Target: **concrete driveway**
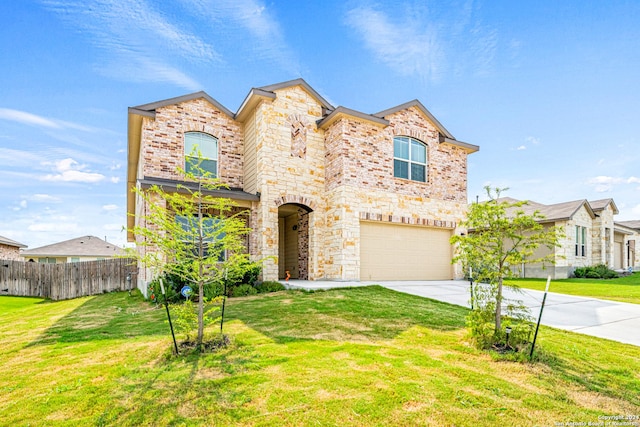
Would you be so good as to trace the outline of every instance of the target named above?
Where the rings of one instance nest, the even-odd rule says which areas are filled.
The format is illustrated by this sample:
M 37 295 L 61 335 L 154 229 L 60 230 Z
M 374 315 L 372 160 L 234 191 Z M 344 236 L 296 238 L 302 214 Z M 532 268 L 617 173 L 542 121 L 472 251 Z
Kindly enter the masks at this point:
M 541 323 L 545 325 L 634 345 L 640 346 L 640 305 L 573 296 L 548 292 Z M 373 285 L 377 284 L 393 290 L 462 306 L 469 307 L 470 291 L 468 281 L 404 281 L 358 282 L 308 281 L 293 280 L 285 284 L 289 287 L 313 290 Z M 525 289 L 520 293 L 508 287 L 504 287 L 505 298 L 522 300 L 525 306 L 529 307 L 536 320 L 539 314 L 544 292 Z

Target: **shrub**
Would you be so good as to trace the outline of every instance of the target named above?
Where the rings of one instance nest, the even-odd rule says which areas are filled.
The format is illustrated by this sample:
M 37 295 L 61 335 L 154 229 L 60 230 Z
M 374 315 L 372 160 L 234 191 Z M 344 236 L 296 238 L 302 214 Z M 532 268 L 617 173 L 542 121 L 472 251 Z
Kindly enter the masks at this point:
M 178 276 L 169 274 L 165 274 L 160 277 L 162 277 L 166 298 L 169 303 L 175 303 L 181 301 L 183 298 L 180 291 L 187 283 Z M 150 282 L 148 286 L 148 294 L 150 302 L 165 302 L 161 295 L 161 290 L 159 278 L 156 278 Z
M 575 269 L 573 273 L 574 277 L 579 278 L 608 279 L 610 279 L 619 277 L 618 273 L 617 273 L 609 268 L 604 264 L 599 264 L 595 266 L 580 267 Z
M 276 292 L 281 291 L 286 289 L 284 285 L 279 282 L 275 281 L 266 281 L 264 282 L 258 283 L 255 287 L 258 293 L 263 293 Z
M 588 270 L 588 267 L 579 267 L 575 269 L 573 273 L 576 278 L 585 278 Z
M 254 295 L 258 293 L 258 292 L 255 287 L 249 284 L 241 284 L 241 285 L 233 287 L 230 291 L 230 296 L 237 297 L 252 295 Z

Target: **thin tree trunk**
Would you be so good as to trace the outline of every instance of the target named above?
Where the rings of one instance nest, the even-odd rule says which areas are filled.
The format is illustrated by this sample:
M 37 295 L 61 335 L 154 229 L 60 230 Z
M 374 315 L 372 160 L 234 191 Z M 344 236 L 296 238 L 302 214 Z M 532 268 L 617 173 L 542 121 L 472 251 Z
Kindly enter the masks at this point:
M 202 345 L 204 333 L 204 297 L 203 266 L 202 262 L 204 257 L 203 227 L 202 202 L 201 187 L 201 183 L 199 183 L 198 194 L 198 209 L 199 237 L 198 252 L 199 270 L 198 293 L 199 297 L 198 306 L 198 324 L 197 345 L 200 350 L 201 345 Z
M 495 330 L 497 334 L 501 329 L 501 312 L 502 294 L 503 280 L 501 276 L 498 280 L 498 287 L 496 297 L 495 323 Z

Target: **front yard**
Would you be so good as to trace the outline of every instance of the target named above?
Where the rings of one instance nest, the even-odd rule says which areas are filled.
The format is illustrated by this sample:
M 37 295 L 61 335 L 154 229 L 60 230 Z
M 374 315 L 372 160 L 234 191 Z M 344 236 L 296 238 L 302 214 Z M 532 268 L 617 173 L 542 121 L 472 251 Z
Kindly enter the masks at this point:
M 595 279 L 576 279 L 578 278 L 553 280 L 551 282 L 549 291 L 557 293 L 597 298 L 622 302 L 640 304 L 640 273 L 637 272 L 631 275 L 614 279 L 601 280 Z M 546 284 L 546 279 L 512 279 L 505 280 L 505 284 L 512 286 L 544 291 Z
M 312 293 L 290 291 L 228 300 L 226 332 L 231 338 L 231 346 L 215 354 L 172 357 L 170 337 L 163 310 L 152 307 L 138 296 L 118 293 L 58 302 L 1 296 L 0 351 L 0 419 L 4 425 L 155 425 L 284 426 L 315 425 L 330 426 L 493 425 L 542 426 L 573 422 L 596 423 L 604 416 L 640 416 L 640 351 L 638 347 L 543 327 L 539 337 L 540 360 L 534 364 L 510 362 L 475 349 L 468 343 L 465 327 L 466 309 L 373 286 Z

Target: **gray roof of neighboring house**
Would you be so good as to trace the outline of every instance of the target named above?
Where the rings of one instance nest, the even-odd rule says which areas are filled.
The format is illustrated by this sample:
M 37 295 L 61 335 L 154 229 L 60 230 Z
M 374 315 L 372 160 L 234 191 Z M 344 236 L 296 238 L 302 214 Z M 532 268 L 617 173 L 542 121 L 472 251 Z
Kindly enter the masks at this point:
M 83 236 L 77 238 L 28 250 L 22 252 L 22 257 L 33 256 L 79 256 L 111 257 L 123 254 L 125 250 L 115 245 L 95 236 Z
M 527 215 L 532 215 L 536 210 L 546 218 L 540 222 L 552 222 L 566 220 L 570 219 L 582 206 L 584 206 L 593 219 L 595 216 L 594 211 L 591 205 L 586 199 L 559 203 L 550 205 L 546 205 L 532 201 L 527 201 L 527 204 L 520 207 Z M 499 201 L 504 201 L 510 203 L 520 202 L 520 200 L 506 197 L 504 198 L 500 198 Z
M 0 236 L 0 244 L 17 247 L 18 248 L 25 248 L 28 246 L 21 243 L 8 238 L 3 236 Z
M 640 220 L 630 220 L 628 221 L 616 221 L 615 224 L 617 224 L 633 229 L 640 231 Z

